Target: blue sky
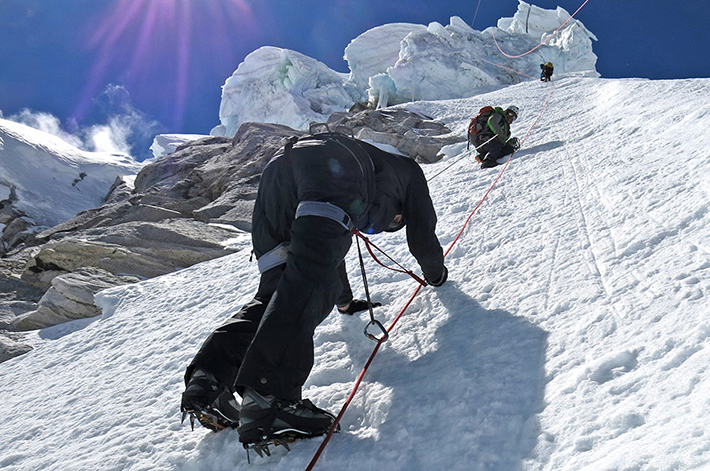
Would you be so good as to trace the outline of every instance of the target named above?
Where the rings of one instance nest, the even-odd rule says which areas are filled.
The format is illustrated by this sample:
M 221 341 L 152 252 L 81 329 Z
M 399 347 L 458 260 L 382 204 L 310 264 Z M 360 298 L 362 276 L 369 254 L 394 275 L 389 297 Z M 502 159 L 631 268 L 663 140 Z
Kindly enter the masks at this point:
M 0 109 L 6 117 L 27 108 L 56 115 L 68 132 L 106 120 L 108 115 L 129 109 L 158 124 L 156 132 L 208 133 L 217 123 L 221 86 L 248 53 L 265 44 L 292 49 L 319 60 L 342 73 L 348 71 L 342 56 L 348 42 L 371 27 L 394 22 L 428 23 L 435 20 L 445 25 L 454 14 L 480 30 L 494 25 L 499 17 L 511 17 L 517 9 L 518 0 L 440 0 L 432 1 L 370 0 L 63 0 L 0 0 Z M 600 39 L 593 46 L 598 58 L 597 69 L 604 78 L 643 77 L 652 79 L 710 77 L 710 41 L 706 32 L 710 16 L 710 8 L 704 0 L 673 2 L 630 0 L 608 1 L 590 0 L 576 16 Z M 584 0 L 539 0 L 533 3 L 544 8 L 562 7 L 572 14 Z

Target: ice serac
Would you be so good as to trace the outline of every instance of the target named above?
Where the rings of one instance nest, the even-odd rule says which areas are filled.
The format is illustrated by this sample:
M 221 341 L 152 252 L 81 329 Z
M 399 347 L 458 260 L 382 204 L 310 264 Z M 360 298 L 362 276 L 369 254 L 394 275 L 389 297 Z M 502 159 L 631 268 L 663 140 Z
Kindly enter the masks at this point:
M 382 107 L 422 100 L 436 100 L 465 98 L 488 91 L 492 88 L 538 79 L 540 72 L 539 63 L 550 61 L 554 64 L 556 77 L 569 73 L 581 73 L 587 76 L 599 76 L 594 67 L 597 59 L 592 50 L 594 35 L 562 8 L 547 10 L 520 1 L 514 17 L 500 19 L 498 26 L 476 31 L 459 17 L 452 17 L 446 26 L 436 22 L 425 25 L 397 23 L 375 27 L 361 34 L 346 47 L 344 57 L 350 69 L 350 74 L 335 72 L 322 63 L 297 52 L 273 47 L 263 47 L 251 53 L 224 84 L 220 109 L 221 124 L 212 130 L 212 135 L 232 137 L 242 123 L 251 121 L 281 124 L 304 131 L 312 121 L 323 122 L 333 113 L 347 109 L 355 102 L 369 101 L 370 107 Z
M 554 36 L 532 53 L 518 57 L 508 57 L 522 54 L 536 47 L 571 17 L 564 9 L 546 10 L 520 1 L 515 17 L 498 20 L 498 28 L 488 28 L 482 32 L 474 30 L 458 17 L 452 17 L 447 27 L 433 21 L 425 30 L 413 32 L 403 39 L 399 60 L 386 71 L 396 86 L 396 93 L 390 96 L 390 105 L 419 100 L 437 100 L 470 97 L 491 86 L 509 85 L 536 78 L 539 74 L 539 63 L 552 61 L 557 75 L 573 72 L 586 72 L 590 75 L 597 76 L 595 66 L 597 58 L 592 51 L 592 39 L 597 40 L 578 20 L 572 19 Z
M 360 97 L 355 87 L 346 84 L 349 75 L 333 71 L 321 62 L 294 51 L 272 47 L 262 47 L 249 54 L 230 78 L 226 80 L 223 89 L 219 115 L 221 124 L 210 131 L 213 136 L 233 136 L 240 125 L 246 122 L 259 122 L 283 124 L 296 129 L 306 129 L 311 121 L 323 122 L 335 111 L 344 111 L 354 104 Z
M 518 10 L 512 18 L 500 18 L 497 24 L 498 28 L 514 34 L 524 34 L 530 36 L 535 42 L 542 42 L 551 47 L 545 50 L 546 56 L 542 55 L 545 60 L 553 62 L 557 73 L 595 70 L 597 57 L 592 50 L 592 40 L 597 41 L 596 36 L 585 27 L 582 22 L 574 18 L 564 9 L 558 6 L 556 10 L 546 10 L 519 0 Z M 558 33 L 552 34 L 566 22 L 567 23 Z M 521 50 L 517 54 L 526 52 L 526 50 Z
M 350 81 L 360 88 L 364 89 L 368 87 L 370 78 L 384 73 L 399 60 L 402 40 L 412 32 L 427 29 L 422 25 L 403 23 L 394 23 L 375 27 L 363 33 L 349 43 L 345 50 L 344 58 L 348 63 L 350 70 Z

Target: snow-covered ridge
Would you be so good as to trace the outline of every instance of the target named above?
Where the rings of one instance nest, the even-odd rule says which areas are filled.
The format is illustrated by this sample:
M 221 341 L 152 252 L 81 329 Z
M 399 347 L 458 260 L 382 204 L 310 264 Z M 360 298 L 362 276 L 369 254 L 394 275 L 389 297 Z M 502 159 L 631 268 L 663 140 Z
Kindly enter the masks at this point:
M 516 103 L 522 111 L 512 130 L 520 137 L 532 126 L 553 86 L 554 92 L 542 117 L 447 259 L 450 280 L 440 288 L 423 288 L 381 349 L 342 421 L 342 433 L 333 437 L 315 469 L 554 471 L 656 469 L 701 470 L 710 466 L 708 445 L 710 332 L 707 310 L 710 287 L 710 188 L 708 79 L 656 81 L 568 77 L 551 83 L 527 82 L 466 99 L 422 102 L 402 105 L 442 121 L 463 136 L 471 111 L 485 104 Z M 38 332 L 34 351 L 0 364 L 3 420 L 0 425 L 0 467 L 7 471 L 84 469 L 177 470 L 304 470 L 321 439 L 305 440 L 249 465 L 234 429 L 217 434 L 180 424 L 179 404 L 184 370 L 206 336 L 252 297 L 259 277 L 245 239 L 242 252 L 148 281 L 100 293 L 103 316 L 78 326 L 64 325 Z M 316 330 L 316 364 L 303 393 L 321 407 L 338 412 L 375 344 L 361 334 L 368 317 L 332 315 Z M 454 144 L 442 161 L 423 167 L 429 177 L 458 162 L 429 183 L 439 221 L 436 233 L 447 247 L 501 169 L 480 170 L 461 144 Z M 374 312 L 387 327 L 416 287 L 410 278 L 383 269 L 367 258 L 366 267 L 371 293 L 385 305 Z M 416 267 L 400 233 L 381 235 L 375 242 L 406 267 Z M 354 291 L 363 294 L 354 249 L 347 260 Z
M 212 130 L 212 135 L 233 136 L 241 123 L 253 121 L 283 124 L 305 130 L 311 121 L 324 121 L 331 112 L 345 110 L 358 101 L 371 101 L 383 106 L 422 100 L 437 100 L 469 97 L 493 87 L 514 84 L 539 76 L 539 63 L 553 61 L 557 76 L 573 72 L 584 72 L 588 75 L 598 76 L 595 69 L 596 57 L 592 51 L 593 34 L 578 20 L 572 19 L 551 39 L 533 53 L 517 59 L 509 58 L 499 52 L 494 39 L 512 54 L 525 52 L 537 46 L 571 17 L 564 9 L 546 10 L 521 1 L 513 18 L 500 19 L 497 28 L 492 27 L 482 32 L 474 30 L 458 17 L 452 17 L 447 27 L 433 21 L 428 26 L 402 23 L 384 25 L 365 32 L 353 40 L 345 50 L 345 58 L 350 69 L 350 74 L 337 73 L 319 62 L 295 51 L 264 46 L 247 56 L 223 87 L 219 116 L 221 124 Z
M 12 206 L 26 213 L 37 226 L 53 226 L 74 216 L 81 211 L 99 206 L 107 192 L 118 176 L 136 174 L 142 166 L 127 155 L 83 151 L 57 137 L 22 124 L 0 119 L 0 194 L 13 197 Z

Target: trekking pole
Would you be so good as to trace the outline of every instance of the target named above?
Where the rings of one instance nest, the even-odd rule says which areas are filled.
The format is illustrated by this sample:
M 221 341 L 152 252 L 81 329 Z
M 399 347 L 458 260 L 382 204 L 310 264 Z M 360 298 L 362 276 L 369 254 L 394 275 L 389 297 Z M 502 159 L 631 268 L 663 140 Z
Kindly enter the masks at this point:
M 457 163 L 465 157 L 468 152 L 468 148 L 466 152 L 465 152 L 458 158 L 448 166 L 438 173 L 426 180 L 429 182 L 440 175 L 448 170 Z M 478 146 L 473 148 L 474 151 L 478 151 L 480 148 L 489 143 L 499 136 L 495 135 L 493 137 Z

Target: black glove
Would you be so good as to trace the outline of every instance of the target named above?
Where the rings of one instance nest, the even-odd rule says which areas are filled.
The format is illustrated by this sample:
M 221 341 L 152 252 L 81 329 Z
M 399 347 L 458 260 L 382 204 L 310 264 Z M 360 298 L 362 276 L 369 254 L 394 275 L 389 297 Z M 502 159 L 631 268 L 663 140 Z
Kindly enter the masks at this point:
M 442 274 L 438 280 L 433 280 L 435 281 L 429 280 L 425 275 L 425 278 L 428 284 L 435 287 L 439 287 L 443 285 L 446 281 L 448 277 L 448 269 L 444 265 Z
M 513 137 L 507 141 L 508 146 L 509 144 L 516 152 L 520 147 L 520 142 L 517 138 Z
M 373 307 L 378 307 L 382 305 L 380 302 L 369 303 L 365 300 L 353 299 L 348 306 L 348 307 L 345 311 L 338 307 L 339 313 L 351 315 L 359 312 L 368 310 L 369 306 Z

